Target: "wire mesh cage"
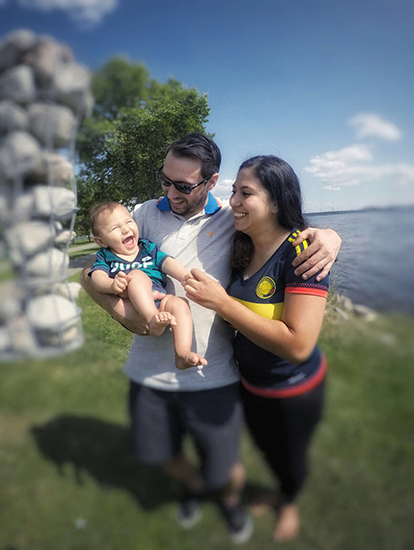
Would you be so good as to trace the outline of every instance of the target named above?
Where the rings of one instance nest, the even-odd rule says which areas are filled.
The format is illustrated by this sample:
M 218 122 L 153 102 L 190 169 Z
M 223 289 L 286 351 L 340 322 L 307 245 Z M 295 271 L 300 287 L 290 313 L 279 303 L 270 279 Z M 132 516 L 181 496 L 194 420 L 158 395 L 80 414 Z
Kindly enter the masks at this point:
M 0 43 L 0 255 L 0 267 L 9 265 L 13 273 L 13 278 L 0 283 L 0 359 L 6 361 L 27 358 L 39 358 L 55 356 L 74 350 L 83 344 L 83 336 L 80 310 L 76 303 L 80 285 L 68 281 L 69 256 L 68 249 L 75 236 L 74 227 L 77 209 L 76 177 L 74 173 L 76 136 L 81 118 L 91 112 L 93 99 L 90 89 L 90 75 L 87 69 L 75 63 L 70 50 L 50 37 L 36 35 L 30 31 L 21 30 L 8 34 Z

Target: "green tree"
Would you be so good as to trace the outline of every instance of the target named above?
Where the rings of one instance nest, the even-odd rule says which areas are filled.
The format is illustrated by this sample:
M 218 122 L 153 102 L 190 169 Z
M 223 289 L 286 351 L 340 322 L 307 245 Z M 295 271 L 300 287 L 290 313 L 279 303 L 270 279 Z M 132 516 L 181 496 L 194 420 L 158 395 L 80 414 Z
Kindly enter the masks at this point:
M 96 101 L 93 115 L 83 121 L 78 137 L 78 153 L 81 168 L 78 177 L 78 202 L 79 210 L 76 226 L 77 232 L 84 234 L 87 227 L 87 215 L 91 205 L 104 200 L 118 201 L 128 206 L 159 196 L 162 192 L 155 178 L 155 170 L 162 164 L 166 147 L 174 140 L 189 132 L 204 132 L 209 110 L 206 94 L 202 95 L 194 88 L 187 89 L 177 80 L 171 79 L 165 84 L 149 78 L 147 69 L 141 64 L 134 64 L 117 56 L 104 65 L 94 76 L 93 90 Z

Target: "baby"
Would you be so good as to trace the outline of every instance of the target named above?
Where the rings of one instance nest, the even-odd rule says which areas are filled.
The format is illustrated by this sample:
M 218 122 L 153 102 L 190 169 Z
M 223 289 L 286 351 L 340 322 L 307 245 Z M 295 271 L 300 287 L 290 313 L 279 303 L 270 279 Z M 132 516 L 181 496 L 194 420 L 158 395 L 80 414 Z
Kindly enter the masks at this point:
M 186 299 L 167 294 L 165 290 L 165 273 L 181 282 L 190 273 L 173 258 L 160 251 L 155 244 L 139 236 L 138 227 L 131 215 L 125 207 L 115 202 L 103 202 L 93 207 L 90 214 L 90 223 L 95 242 L 101 247 L 96 256 L 96 260 L 89 273 L 93 285 L 99 292 L 118 295 L 122 298 L 128 298 L 138 313 L 145 318 L 148 324 L 150 336 L 160 336 L 169 324 L 172 328 L 175 352 L 175 364 L 178 370 L 196 366 L 202 367 L 208 363 L 204 358 L 191 350 L 193 331 L 192 315 Z M 153 295 L 154 289 L 165 295 L 154 302 Z

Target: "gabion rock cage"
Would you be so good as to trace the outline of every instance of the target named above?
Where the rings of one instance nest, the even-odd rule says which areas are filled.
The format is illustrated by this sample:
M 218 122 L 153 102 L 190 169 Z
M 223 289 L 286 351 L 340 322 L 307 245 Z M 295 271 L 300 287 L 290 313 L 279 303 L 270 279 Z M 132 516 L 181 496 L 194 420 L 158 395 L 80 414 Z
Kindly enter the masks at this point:
M 8 34 L 0 43 L 0 256 L 2 264 L 9 263 L 13 271 L 13 280 L 0 281 L 0 356 L 2 361 L 30 358 L 45 358 L 63 354 L 82 346 L 83 336 L 80 310 L 75 302 L 81 286 L 68 282 L 69 255 L 68 248 L 75 236 L 74 227 L 77 205 L 76 181 L 74 173 L 76 135 L 81 117 L 91 112 L 93 101 L 90 89 L 90 74 L 85 68 L 75 63 L 70 50 L 50 37 L 35 35 L 32 31 L 20 30 Z

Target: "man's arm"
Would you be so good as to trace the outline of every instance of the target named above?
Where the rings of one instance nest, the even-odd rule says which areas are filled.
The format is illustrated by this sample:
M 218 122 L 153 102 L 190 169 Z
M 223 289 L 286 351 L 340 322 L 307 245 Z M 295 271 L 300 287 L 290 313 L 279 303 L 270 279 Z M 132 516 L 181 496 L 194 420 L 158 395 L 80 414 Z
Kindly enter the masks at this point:
M 81 275 L 80 282 L 83 288 L 93 300 L 116 320 L 132 332 L 141 335 L 148 334 L 148 329 L 146 321 L 138 315 L 129 300 L 120 298 L 117 296 L 108 294 L 104 294 L 95 289 L 92 283 L 91 278 L 87 275 L 93 262 L 93 260 L 83 271 Z
M 116 274 L 114 278 L 109 277 L 107 273 L 102 270 L 94 270 L 90 276 L 93 286 L 97 290 L 101 293 L 108 294 L 120 295 L 127 289 L 129 281 L 131 277 L 121 271 Z
M 342 240 L 334 230 L 330 229 L 318 229 L 309 227 L 300 232 L 297 238 L 291 245 L 295 246 L 299 245 L 303 240 L 307 239 L 311 244 L 300 255 L 296 257 L 292 263 L 293 266 L 300 266 L 294 271 L 295 275 L 301 275 L 305 280 L 320 272 L 315 280 L 320 281 L 327 275 L 338 255 Z

